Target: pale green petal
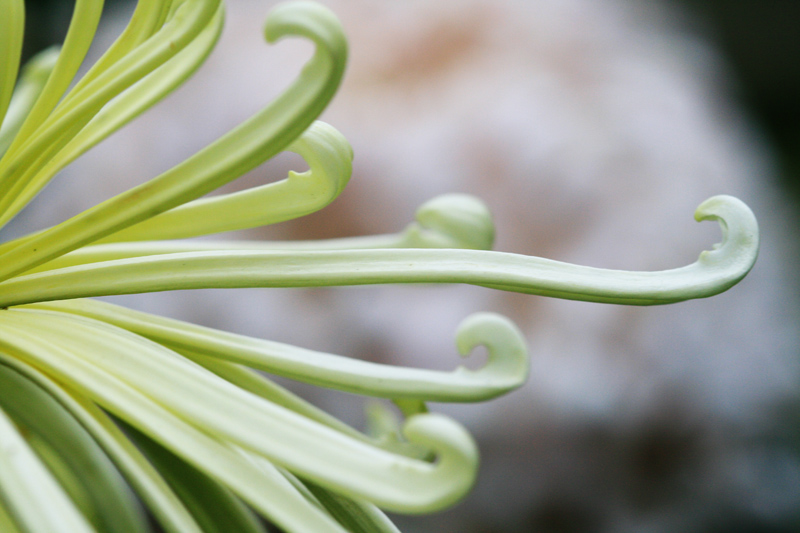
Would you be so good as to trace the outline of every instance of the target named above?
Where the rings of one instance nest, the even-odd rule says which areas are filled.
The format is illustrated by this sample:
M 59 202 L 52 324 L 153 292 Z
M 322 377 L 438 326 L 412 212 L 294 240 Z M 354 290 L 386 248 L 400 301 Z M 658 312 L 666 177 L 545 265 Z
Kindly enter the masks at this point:
M 88 71 L 73 88 L 69 95 L 65 97 L 64 102 L 67 102 L 77 94 L 89 83 L 130 52 L 145 41 L 160 29 L 177 3 L 170 0 L 138 0 L 136 7 L 127 26 L 114 42 L 91 67 Z
M 352 170 L 352 149 L 344 137 L 330 125 L 317 121 L 286 149 L 300 155 L 309 166 L 309 171 L 301 173 L 291 172 L 285 180 L 239 192 L 199 199 L 182 205 L 111 235 L 105 241 L 123 241 L 177 239 L 238 230 L 277 223 L 307 215 L 325 207 L 341 193 L 350 178 Z
M 275 404 L 286 408 L 302 416 L 359 440 L 370 442 L 367 437 L 355 429 L 273 382 L 264 376 L 249 368 L 216 358 L 191 354 L 188 356 L 195 362 L 243 390 L 250 392 Z
M 323 110 L 339 86 L 347 57 L 347 45 L 339 22 L 328 9 L 313 3 L 298 2 L 278 5 L 269 15 L 265 29 L 267 40 L 271 42 L 287 36 L 304 36 L 316 44 L 316 52 L 295 81 L 285 92 L 255 116 L 185 161 L 160 176 L 96 206 L 34 237 L 0 256 L 0 279 L 6 279 L 95 240 L 201 196 L 236 178 L 283 150 L 303 132 Z
M 101 531 L 110 533 L 141 532 L 146 530 L 144 518 L 122 477 L 98 445 L 62 405 L 32 382 L 7 366 L 0 364 L 0 404 L 9 415 L 30 431 L 29 441 L 52 470 L 57 467 L 61 475 L 54 471 L 62 486 L 75 488 L 68 493 L 76 503 L 76 495 L 80 495 L 85 504 L 79 506 L 89 520 Z
M 39 53 L 29 60 L 24 67 L 18 83 L 15 89 L 9 106 L 0 129 L 0 158 L 4 155 L 41 93 L 59 57 L 59 48 L 51 47 Z
M 488 250 L 492 248 L 495 236 L 495 230 L 491 214 L 486 205 L 479 199 L 471 195 L 451 193 L 438 196 L 426 202 L 419 207 L 415 215 L 416 222 L 409 225 L 404 233 L 404 240 L 395 247 L 406 248 L 450 248 Z
M 16 210 L 10 207 L 24 190 L 58 151 L 74 137 L 108 101 L 151 72 L 189 44 L 206 26 L 216 11 L 220 0 L 186 0 L 176 11 L 174 16 L 152 37 L 115 63 L 79 91 L 71 93 L 72 97 L 59 105 L 52 112 L 16 151 L 16 139 L 6 157 L 0 163 L 0 224 L 4 224 L 24 206 L 17 204 Z M 34 193 L 51 177 L 46 175 L 32 187 Z M 51 79 L 56 75 L 58 68 L 57 64 Z M 61 55 L 66 53 L 66 43 Z
M 90 533 L 94 530 L 76 508 L 62 488 L 28 445 L 5 413 L 0 409 L 0 497 L 20 529 L 33 532 L 72 533 Z M 30 407 L 35 410 L 38 406 L 34 405 Z
M 300 495 L 280 473 L 250 459 L 248 453 L 197 429 L 146 396 L 140 391 L 101 369 L 82 360 L 79 356 L 32 334 L 17 331 L 3 336 L 3 342 L 17 358 L 33 361 L 78 391 L 83 398 L 91 397 L 99 402 L 103 407 L 147 434 L 196 467 L 224 483 L 255 509 L 289 531 L 344 532 L 335 521 Z M 85 344 L 86 351 L 96 349 L 91 343 Z M 183 397 L 184 402 L 193 402 L 193 397 Z M 108 355 L 109 349 L 104 346 L 102 355 Z
M 460 366 L 453 373 L 384 365 L 304 349 L 280 343 L 242 336 L 88 300 L 50 304 L 51 308 L 72 312 L 110 323 L 182 352 L 195 353 L 241 364 L 277 375 L 317 385 L 359 394 L 389 398 L 412 398 L 442 402 L 468 402 L 486 400 L 508 392 L 522 385 L 528 375 L 528 359 L 523 336 L 512 323 L 500 315 L 485 313 L 473 314 L 461 324 L 455 337 L 460 355 L 466 356 L 478 345 L 486 346 L 489 356 L 485 365 L 476 371 Z
M 388 248 L 447 248 L 490 249 L 494 233 L 494 227 L 491 215 L 483 202 L 473 196 L 462 194 L 447 194 L 428 200 L 417 209 L 414 222 L 410 223 L 403 232 L 394 234 L 320 240 L 290 241 L 217 241 L 203 240 L 166 242 L 160 241 L 87 245 L 28 271 L 31 273 L 103 261 L 173 253 L 224 251 L 262 251 L 277 250 L 310 251 Z M 0 251 L 26 242 L 31 237 L 24 237 L 0 247 Z M 111 236 L 111 240 L 127 230 Z
M 29 140 L 29 136 L 35 132 L 51 113 L 71 83 L 86 54 L 93 39 L 99 20 L 103 5 L 103 0 L 76 0 L 71 22 L 57 61 L 39 97 L 21 127 L 18 135 L 0 162 L 0 199 L 4 196 L 13 184 L 6 177 L 15 171 L 15 165 L 11 164 L 17 153 Z
M 35 384 L 54 398 L 86 429 L 114 463 L 130 484 L 138 493 L 150 511 L 168 533 L 202 533 L 191 516 L 160 475 L 140 452 L 102 410 L 84 397 L 72 395 L 40 372 L 14 358 L 0 352 L 0 362 Z
M 160 100 L 191 76 L 210 53 L 221 32 L 224 18 L 221 3 L 216 14 L 202 31 L 184 48 L 150 73 L 106 104 L 67 144 L 51 157 L 46 157 L 46 163 L 38 172 L 32 173 L 23 190 L 18 193 L 13 203 L 8 209 L 8 217 L 21 210 L 57 173 L 71 162 Z
M 445 507 L 460 499 L 473 484 L 477 459 L 475 445 L 468 433 L 454 421 L 439 415 L 419 415 L 408 420 L 402 430 L 409 441 L 431 448 L 438 457 L 435 464 L 396 455 L 353 439 L 239 389 L 170 351 L 118 328 L 79 317 L 43 311 L 9 311 L 0 325 L 0 344 L 22 357 L 34 357 L 37 364 L 73 383 L 103 406 L 138 427 L 204 471 L 220 464 L 219 458 L 213 465 L 198 459 L 196 447 L 189 441 L 179 446 L 164 441 L 165 423 L 160 421 L 157 428 L 144 428 L 140 425 L 157 414 L 131 413 L 130 408 L 154 410 L 148 398 L 205 432 L 267 458 L 308 479 L 355 497 L 368 499 L 383 508 L 406 512 L 427 512 Z M 252 477 L 227 484 L 252 505 L 251 495 L 240 491 Z M 222 473 L 213 473 L 220 479 L 233 474 L 235 468 L 229 465 Z M 58 341 L 58 346 L 42 338 L 38 332 L 43 330 Z
M 758 228 L 754 215 L 744 203 L 733 197 L 717 196 L 704 202 L 695 213 L 698 220 L 718 220 L 723 230 L 723 239 L 713 250 L 702 252 L 694 264 L 670 270 L 650 272 L 619 271 L 574 265 L 541 258 L 478 250 L 403 249 L 302 252 L 217 252 L 171 254 L 89 264 L 19 277 L 0 284 L 0 305 L 4 306 L 80 297 L 205 288 L 280 287 L 334 286 L 397 283 L 463 283 L 510 291 L 568 299 L 632 305 L 658 305 L 715 295 L 738 283 L 752 268 L 758 254 Z
M 389 438 L 385 435 L 379 435 L 374 438 L 367 436 L 273 382 L 264 376 L 249 368 L 212 357 L 190 353 L 185 355 L 205 368 L 240 388 L 276 404 L 284 407 L 313 421 L 320 423 L 348 436 L 374 445 L 391 452 L 415 458 L 424 458 L 429 456 L 429 451 L 402 439 L 399 424 L 395 426 L 393 438 Z
M 25 11 L 24 0 L 0 0 L 0 125 L 3 124 L 14 90 L 18 73 L 22 48 L 25 19 Z M 0 150 L 1 155 L 4 150 Z

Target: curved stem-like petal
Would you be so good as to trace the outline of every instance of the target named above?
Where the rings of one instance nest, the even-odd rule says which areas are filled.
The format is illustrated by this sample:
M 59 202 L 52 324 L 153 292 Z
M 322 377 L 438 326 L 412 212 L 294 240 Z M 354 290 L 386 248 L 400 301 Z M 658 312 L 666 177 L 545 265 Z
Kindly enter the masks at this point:
M 318 240 L 290 241 L 215 241 L 211 240 L 179 241 L 147 241 L 90 245 L 61 256 L 29 271 L 31 273 L 104 261 L 174 253 L 226 251 L 272 251 L 276 250 L 309 251 L 391 248 L 443 248 L 490 249 L 494 233 L 494 227 L 491 215 L 483 202 L 473 196 L 462 194 L 446 194 L 431 199 L 418 208 L 415 217 L 416 221 L 409 224 L 404 231 L 393 234 Z M 7 247 L 19 246 L 35 236 L 25 236 L 0 247 L 0 254 Z
M 74 130 L 79 133 L 65 135 L 66 141 L 58 142 L 49 148 L 42 159 L 44 163 L 38 166 L 39 170 L 33 171 L 23 185 L 19 187 L 12 204 L 8 207 L 6 216 L 9 217 L 23 209 L 57 173 L 77 158 L 160 100 L 191 76 L 210 53 L 221 32 L 223 24 L 223 5 L 219 4 L 217 12 L 202 31 L 181 50 L 143 78 L 103 106 L 85 125 L 81 121 Z M 92 116 L 89 112 L 84 118 Z M 64 131 L 73 131 L 72 127 Z
M 71 501 L 65 492 L 18 431 L 7 415 L 0 408 L 0 498 L 9 504 L 8 508 L 15 522 L 25 531 L 46 531 L 56 533 L 91 533 L 93 529 Z
M 234 179 L 283 150 L 309 126 L 331 99 L 341 80 L 347 56 L 347 45 L 339 22 L 328 9 L 313 3 L 299 2 L 277 6 L 268 17 L 265 32 L 269 42 L 288 36 L 304 36 L 316 44 L 316 51 L 297 79 L 285 92 L 258 114 L 193 156 L 160 176 L 96 206 L 40 234 L 3 254 L 0 260 L 0 279 L 6 279 L 79 247 L 203 195 Z
M 11 340 L 13 354 L 17 359 L 36 361 L 49 372 L 78 391 L 77 401 L 93 398 L 106 409 L 149 435 L 198 468 L 226 484 L 255 509 L 290 531 L 316 531 L 327 533 L 344 533 L 332 518 L 309 505 L 273 466 L 271 471 L 266 464 L 259 464 L 254 469 L 254 462 L 246 452 L 206 434 L 116 377 L 93 365 L 87 363 L 73 353 L 42 339 L 34 339 L 23 332 Z M 195 531 L 195 526 L 176 531 Z M 127 437 L 122 437 L 131 445 Z
M 473 484 L 477 463 L 477 450 L 469 434 L 457 423 L 443 416 L 430 414 L 415 416 L 406 421 L 403 431 L 409 441 L 430 448 L 437 457 L 435 464 L 393 454 L 349 437 L 240 390 L 165 348 L 116 327 L 72 315 L 34 310 L 9 310 L 0 323 L 0 347 L 19 357 L 32 360 L 39 366 L 69 382 L 103 406 L 183 456 L 194 453 L 191 443 L 180 446 L 163 441 L 163 435 L 175 422 L 165 422 L 166 413 L 152 410 L 159 406 L 201 431 L 275 462 L 305 478 L 355 497 L 367 499 L 384 508 L 404 512 L 426 512 L 442 508 L 460 499 Z M 195 457 L 185 457 L 197 467 L 207 471 L 220 465 L 220 460 L 207 464 Z M 143 421 L 155 416 L 161 419 L 156 428 L 142 428 Z M 235 491 L 237 483 L 249 486 L 253 478 L 245 476 L 229 486 Z M 232 475 L 233 463 L 214 476 Z M 239 494 L 249 501 L 251 494 Z M 47 339 L 57 339 L 58 346 Z
M 24 0 L 0 0 L 0 126 L 2 125 L 13 93 L 19 69 L 23 40 L 25 11 Z
M 0 196 L 1 200 L 14 183 L 5 179 L 8 172 L 13 173 L 12 162 L 17 152 L 28 140 L 29 136 L 35 132 L 48 117 L 67 90 L 85 57 L 93 38 L 98 25 L 103 5 L 103 0 L 76 0 L 72 18 L 62 47 L 55 65 L 39 97 L 26 117 L 16 138 L 0 162 Z
M 356 250 L 313 252 L 220 252 L 169 254 L 83 265 L 23 276 L 0 283 L 0 305 L 5 306 L 78 297 L 203 288 L 280 287 L 334 286 L 397 283 L 463 283 L 510 291 L 577 300 L 634 305 L 656 305 L 712 296 L 732 287 L 747 274 L 756 260 L 758 249 L 758 228 L 754 215 L 744 203 L 730 196 L 716 196 L 704 202 L 695 213 L 698 220 L 718 220 L 723 229 L 723 241 L 712 250 L 702 252 L 696 263 L 676 269 L 651 272 L 632 272 L 580 266 L 540 258 L 477 250 L 400 249 L 386 250 Z
M 382 434 L 373 436 L 367 436 L 275 383 L 262 374 L 244 366 L 215 358 L 187 352 L 178 352 L 239 388 L 286 408 L 308 419 L 329 427 L 345 435 L 368 443 L 391 452 L 415 458 L 426 458 L 429 454 L 427 450 L 401 439 L 400 425 L 396 426 L 393 435 Z
M 156 470 L 122 432 L 109 416 L 93 403 L 82 396 L 75 396 L 36 369 L 24 363 L 18 358 L 0 352 L 0 363 L 21 375 L 47 393 L 64 407 L 84 428 L 102 448 L 146 504 L 149 510 L 167 533 L 201 533 L 200 529 L 178 498 Z
M 219 0 L 186 0 L 175 12 L 174 16 L 152 37 L 114 64 L 79 91 L 71 93 L 72 97 L 59 105 L 52 112 L 25 141 L 16 151 L 16 139 L 9 151 L 12 157 L 3 159 L 0 165 L 0 184 L 4 186 L 0 191 L 0 224 L 4 224 L 26 204 L 15 201 L 32 182 L 36 183 L 35 191 L 46 183 L 54 172 L 37 178 L 52 156 L 72 139 L 110 100 L 160 66 L 189 44 L 206 27 L 219 6 Z M 62 54 L 66 52 L 66 43 Z M 16 210 L 10 208 L 16 204 Z
M 57 47 L 51 47 L 39 53 L 29 60 L 23 68 L 19 81 L 15 89 L 0 129 L 0 158 L 4 155 L 19 131 L 25 119 L 35 104 L 42 92 L 59 56 L 59 51 Z
M 299 155 L 309 164 L 309 171 L 301 173 L 290 172 L 288 179 L 239 192 L 199 199 L 182 205 L 111 235 L 103 241 L 124 241 L 178 239 L 263 226 L 296 218 L 318 211 L 334 200 L 341 192 L 349 180 L 352 170 L 352 150 L 348 142 L 337 130 L 325 123 L 317 121 L 286 149 Z
M 103 451 L 87 432 L 58 401 L 23 375 L 7 366 L 0 364 L 0 388 L 3 392 L 0 402 L 10 416 L 37 437 L 36 441 L 53 451 L 54 459 L 61 462 L 72 483 L 61 483 L 65 488 L 76 487 L 81 497 L 72 499 L 89 507 L 85 514 L 100 531 L 111 533 L 145 532 L 147 528 L 142 514 L 123 479 Z
M 378 364 L 304 349 L 285 344 L 246 337 L 208 329 L 203 330 L 185 322 L 174 329 L 154 317 L 144 328 L 111 318 L 107 321 L 157 341 L 191 357 L 194 353 L 229 361 L 277 375 L 319 386 L 362 395 L 395 399 L 401 398 L 440 402 L 471 402 L 484 401 L 507 393 L 523 385 L 528 373 L 527 353 L 522 335 L 513 324 L 502 316 L 488 313 L 479 313 L 470 316 L 461 324 L 456 335 L 456 341 L 462 356 L 468 355 L 475 346 L 484 345 L 488 348 L 490 358 L 482 368 L 473 371 L 460 365 L 454 372 L 445 372 Z
M 528 373 L 528 360 L 523 336 L 509 320 L 497 314 L 481 313 L 471 315 L 458 328 L 456 343 L 461 356 L 466 356 L 477 346 L 486 345 L 489 355 L 486 364 L 476 371 L 459 366 L 453 373 L 378 364 L 304 349 L 280 343 L 233 334 L 89 300 L 78 300 L 33 306 L 75 313 L 118 326 L 183 353 L 192 352 L 236 363 L 315 385 L 353 393 L 386 398 L 409 398 L 442 402 L 471 402 L 491 399 L 523 385 Z

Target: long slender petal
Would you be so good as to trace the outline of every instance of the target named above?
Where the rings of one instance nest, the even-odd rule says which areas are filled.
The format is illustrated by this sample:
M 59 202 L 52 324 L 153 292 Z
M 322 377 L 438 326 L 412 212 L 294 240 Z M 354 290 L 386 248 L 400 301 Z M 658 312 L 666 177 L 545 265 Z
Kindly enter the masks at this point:
M 171 0 L 138 0 L 136 7 L 127 26 L 119 36 L 73 87 L 72 91 L 65 98 L 63 102 L 67 102 L 81 92 L 81 89 L 94 80 L 111 66 L 149 38 L 162 27 L 175 3 Z
M 41 94 L 54 67 L 59 56 L 59 48 L 51 47 L 39 53 L 29 60 L 23 68 L 21 75 L 14 92 L 0 129 L 0 158 L 4 155 L 14 139 L 18 134 L 20 128 Z
M 280 343 L 233 334 L 89 300 L 78 300 L 35 306 L 75 313 L 118 326 L 181 352 L 192 352 L 241 364 L 271 373 L 317 385 L 359 394 L 389 398 L 410 398 L 442 402 L 468 402 L 486 400 L 508 392 L 522 385 L 528 375 L 528 360 L 524 339 L 518 329 L 508 320 L 496 314 L 482 313 L 471 315 L 458 328 L 456 343 L 461 356 L 467 356 L 476 346 L 485 345 L 490 353 L 486 364 L 476 371 L 459 366 L 453 373 L 384 365 L 312 351 Z
M 13 93 L 19 69 L 23 40 L 25 11 L 24 0 L 0 0 L 0 125 L 2 125 Z
M 80 492 L 89 512 L 85 514 L 99 530 L 110 533 L 142 532 L 146 530 L 144 518 L 122 477 L 99 446 L 62 405 L 33 382 L 7 366 L 0 364 L 0 388 L 3 392 L 2 403 L 4 409 L 11 417 L 41 439 L 42 443 L 53 451 Z
M 39 97 L 21 127 L 18 135 L 0 162 L 0 176 L 5 176 L 8 170 L 14 171 L 11 162 L 19 148 L 23 146 L 30 136 L 49 116 L 71 83 L 87 53 L 98 24 L 103 5 L 103 0 L 76 0 L 71 22 L 57 61 Z M 5 194 L 13 184 L 2 178 L 0 182 L 0 194 Z
M 6 279 L 93 241 L 203 195 L 238 177 L 283 150 L 309 126 L 331 99 L 341 80 L 347 56 L 347 46 L 340 23 L 328 9 L 313 3 L 299 2 L 279 5 L 270 13 L 265 30 L 269 42 L 288 36 L 304 36 L 316 44 L 316 51 L 295 82 L 280 96 L 259 113 L 198 153 L 160 176 L 96 206 L 44 232 L 3 254 L 0 263 L 0 279 Z
M 11 158 L 0 162 L 0 183 L 4 188 L 0 190 L 0 225 L 6 222 L 17 213 L 11 206 L 31 181 L 36 181 L 37 176 L 50 159 L 79 132 L 106 103 L 168 60 L 190 43 L 207 25 L 217 10 L 220 0 L 186 0 L 175 12 L 174 16 L 153 36 L 109 68 L 71 98 L 55 108 L 19 149 L 10 154 Z M 45 175 L 40 181 L 46 182 L 49 176 Z M 15 150 L 16 141 L 8 151 Z M 25 204 L 16 204 L 19 210 Z
M 27 205 L 56 174 L 81 155 L 163 98 L 193 74 L 211 51 L 221 32 L 223 24 L 223 6 L 221 3 L 215 15 L 197 37 L 158 67 L 102 107 L 85 126 L 79 127 L 78 134 L 67 136 L 72 139 L 65 144 L 61 141 L 47 151 L 53 154 L 43 158 L 45 162 L 40 169 L 32 172 L 23 187 L 19 187 L 13 202 L 8 208 L 8 216 L 18 212 Z M 106 89 L 110 86 L 101 79 L 98 83 Z M 71 97 L 78 88 L 69 93 Z M 93 116 L 91 112 L 84 117 Z
M 266 464 L 256 464 L 249 456 L 247 451 L 237 448 L 228 441 L 219 440 L 193 426 L 149 398 L 140 391 L 101 369 L 84 361 L 80 357 L 45 340 L 19 332 L 9 342 L 10 351 L 19 359 L 34 361 L 80 393 L 76 400 L 94 398 L 106 409 L 161 443 L 196 467 L 224 483 L 259 512 L 290 531 L 318 531 L 322 533 L 344 533 L 333 519 L 313 506 L 275 469 L 270 470 Z
M 635 305 L 656 305 L 712 296 L 730 288 L 747 274 L 755 262 L 758 250 L 758 228 L 754 215 L 744 203 L 730 196 L 716 196 L 704 202 L 695 213 L 697 220 L 718 220 L 723 230 L 723 241 L 712 250 L 702 252 L 696 263 L 676 269 L 653 272 L 634 272 L 602 269 L 568 264 L 540 258 L 477 250 L 400 249 L 388 250 L 355 250 L 315 252 L 222 252 L 171 254 L 89 264 L 19 277 L 0 284 L 0 305 L 6 306 L 43 301 L 92 296 L 203 288 L 281 287 L 334 286 L 397 283 L 462 283 L 524 293 L 578 300 Z
M 18 431 L 9 417 L 0 408 L 0 448 L 3 452 L 0 456 L 0 498 L 9 504 L 8 508 L 14 520 L 23 531 L 46 531 L 56 533 L 91 533 L 93 529 L 71 501 L 62 488 L 28 445 Z
M 407 420 L 403 430 L 409 441 L 428 447 L 438 456 L 435 464 L 396 455 L 351 438 L 236 388 L 165 348 L 115 327 L 73 315 L 34 310 L 10 310 L 0 325 L 0 344 L 21 357 L 30 357 L 49 371 L 70 380 L 99 403 L 137 427 L 149 416 L 125 411 L 132 405 L 124 397 L 141 397 L 135 404 L 141 406 L 146 399 L 166 408 L 194 426 L 254 453 L 262 455 L 315 482 L 373 502 L 388 509 L 407 512 L 424 512 L 442 508 L 461 498 L 473 483 L 477 459 L 475 445 L 467 432 L 455 422 L 440 415 L 418 415 Z M 43 328 L 58 340 L 57 346 L 39 335 Z M 168 431 L 160 424 L 157 434 Z M 196 467 L 209 469 L 200 462 Z
M 0 352 L 0 364 L 12 369 L 43 390 L 60 403 L 84 428 L 101 447 L 140 496 L 159 523 L 168 533 L 201 533 L 200 529 L 178 498 L 156 470 L 122 432 L 109 416 L 86 398 L 66 390 L 36 369 L 24 363 L 19 359 Z
M 427 248 L 490 249 L 494 238 L 494 227 L 491 215 L 483 202 L 472 196 L 464 194 L 446 194 L 434 198 L 424 203 L 417 209 L 414 222 L 410 223 L 401 233 L 320 240 L 290 241 L 216 241 L 212 240 L 174 241 L 149 241 L 90 245 L 61 256 L 29 271 L 30 273 L 104 261 L 174 253 L 226 251 L 272 251 L 276 250 L 309 251 L 392 248 Z M 17 246 L 31 238 L 23 237 L 0 247 L 0 252 L 7 246 Z
M 317 211 L 330 203 L 341 193 L 351 176 L 353 154 L 350 145 L 338 131 L 324 122 L 317 121 L 286 149 L 299 155 L 309 164 L 309 171 L 301 173 L 290 172 L 288 179 L 239 192 L 195 200 L 177 207 L 111 235 L 105 241 L 116 241 L 178 239 L 244 229 L 276 223 L 300 217 Z

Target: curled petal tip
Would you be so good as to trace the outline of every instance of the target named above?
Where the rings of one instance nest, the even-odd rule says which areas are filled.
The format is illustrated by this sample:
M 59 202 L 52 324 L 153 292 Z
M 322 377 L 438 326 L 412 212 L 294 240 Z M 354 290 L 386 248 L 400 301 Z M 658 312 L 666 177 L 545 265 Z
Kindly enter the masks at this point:
M 465 194 L 445 194 L 427 201 L 418 208 L 415 216 L 416 222 L 409 227 L 408 231 L 415 234 L 423 247 L 432 247 L 489 250 L 493 245 L 495 230 L 491 214 L 485 204 L 476 197 Z
M 475 313 L 466 318 L 459 326 L 456 335 L 457 349 L 462 356 L 467 356 L 476 346 L 485 346 L 489 352 L 486 364 L 474 373 L 498 388 L 497 395 L 501 394 L 520 386 L 526 381 L 529 371 L 528 354 L 524 337 L 518 328 L 508 319 L 499 314 L 489 313 Z
M 350 144 L 342 134 L 332 126 L 322 121 L 315 121 L 288 149 L 304 158 L 310 168 L 309 172 L 301 174 L 291 173 L 295 176 L 316 175 L 320 188 L 328 192 L 318 192 L 313 196 L 320 196 L 326 199 L 325 204 L 338 196 L 343 190 L 351 177 L 352 171 L 353 150 Z
M 703 267 L 730 270 L 731 285 L 742 279 L 752 268 L 757 258 L 759 246 L 759 235 L 758 224 L 754 214 L 746 204 L 735 197 L 720 194 L 705 201 L 696 209 L 695 216 L 696 221 L 715 220 L 719 222 L 722 232 L 722 241 L 711 250 L 702 252 L 698 261 Z
M 280 3 L 271 11 L 264 25 L 264 34 L 267 41 L 272 43 L 286 36 L 304 36 L 320 44 L 324 43 L 325 48 L 340 52 L 346 58 L 347 44 L 344 32 L 338 19 L 328 8 L 314 2 L 306 1 Z
M 418 495 L 425 499 L 427 503 L 418 503 L 403 511 L 411 513 L 421 513 L 437 511 L 454 504 L 466 495 L 475 482 L 479 460 L 477 445 L 465 428 L 453 420 L 443 415 L 426 413 L 412 416 L 406 422 L 403 428 L 403 434 L 412 443 L 431 449 L 436 455 L 433 474 L 420 486 Z

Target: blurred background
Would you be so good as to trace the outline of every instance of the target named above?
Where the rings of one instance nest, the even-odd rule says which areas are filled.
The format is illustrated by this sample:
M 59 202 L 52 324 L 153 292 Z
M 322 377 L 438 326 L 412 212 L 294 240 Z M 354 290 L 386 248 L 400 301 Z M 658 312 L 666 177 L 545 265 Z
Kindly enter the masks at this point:
M 465 0 L 456 2 L 325 0 L 342 20 L 351 42 L 351 62 L 341 91 L 323 118 L 345 134 L 356 152 L 352 182 L 334 204 L 310 217 L 246 233 L 246 238 L 320 238 L 399 231 L 411 220 L 416 206 L 439 193 L 464 192 L 483 197 L 496 217 L 498 249 L 608 268 L 655 270 L 687 265 L 720 237 L 716 226 L 692 221 L 693 209 L 710 195 L 734 193 L 754 209 L 762 228 L 762 252 L 754 271 L 739 286 L 716 298 L 660 308 L 630 308 L 520 296 L 467 287 L 405 287 L 302 290 L 197 291 L 123 298 L 127 305 L 234 331 L 369 360 L 444 369 L 458 365 L 451 334 L 471 311 L 496 311 L 510 316 L 527 335 L 532 359 L 531 381 L 519 391 L 483 405 L 434 406 L 466 424 L 478 439 L 484 462 L 474 494 L 450 511 L 427 517 L 395 517 L 405 532 L 787 532 L 800 530 L 800 442 L 798 412 L 800 387 L 797 208 L 800 191 L 800 3 L 793 0 L 645 0 Z M 311 49 L 301 42 L 264 46 L 259 29 L 271 1 L 230 0 L 227 32 L 209 61 L 185 87 L 68 168 L 16 222 L 18 232 L 52 224 L 172 166 L 245 119 L 291 82 Z M 26 55 L 62 40 L 72 2 L 28 0 Z M 362 399 L 298 387 L 307 396 L 357 427 L 363 426 Z M 237 182 L 236 187 L 280 179 L 303 162 L 283 155 Z M 107 44 L 121 29 L 132 4 L 111 2 L 99 39 Z

